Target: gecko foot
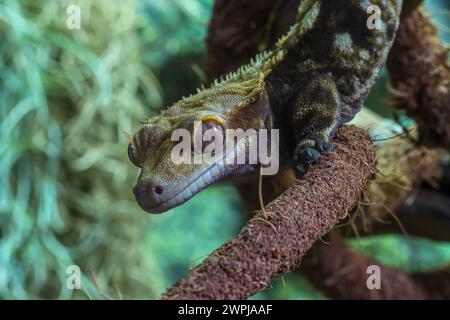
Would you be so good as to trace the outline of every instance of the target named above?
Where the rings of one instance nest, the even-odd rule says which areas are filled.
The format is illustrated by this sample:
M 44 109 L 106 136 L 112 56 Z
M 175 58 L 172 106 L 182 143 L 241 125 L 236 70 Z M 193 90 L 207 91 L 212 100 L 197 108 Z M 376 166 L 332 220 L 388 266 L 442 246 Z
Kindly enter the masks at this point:
M 327 141 L 323 141 L 319 140 L 315 141 L 311 140 L 306 140 L 305 142 L 298 145 L 294 156 L 293 163 L 295 171 L 297 178 L 301 178 L 305 174 L 312 164 L 316 162 L 320 156 L 321 153 L 330 151 L 333 147 L 331 143 Z

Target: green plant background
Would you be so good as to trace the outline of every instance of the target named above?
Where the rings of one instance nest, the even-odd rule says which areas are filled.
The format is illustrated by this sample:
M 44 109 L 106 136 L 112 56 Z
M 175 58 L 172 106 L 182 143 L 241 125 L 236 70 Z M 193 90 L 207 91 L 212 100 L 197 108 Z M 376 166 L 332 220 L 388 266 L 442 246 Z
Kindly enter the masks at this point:
M 183 276 L 207 255 L 238 232 L 245 222 L 242 206 L 234 189 L 223 183 L 211 187 L 185 204 L 163 215 L 148 216 L 136 205 L 131 190 L 138 172 L 127 160 L 125 132 L 133 132 L 139 128 L 139 121 L 156 113 L 164 106 L 193 91 L 202 81 L 203 42 L 212 4 L 212 0 L 148 0 L 144 1 L 82 0 L 0 0 L 0 299 L 50 298 L 55 299 L 158 298 L 163 291 Z M 450 262 L 450 245 L 421 239 L 408 240 L 400 236 L 381 236 L 355 240 L 350 243 L 362 254 L 376 258 L 386 264 L 410 271 L 429 269 Z M 294 299 L 326 298 L 297 274 L 288 274 L 283 281 L 275 280 L 268 289 L 253 298 Z M 78 265 L 83 273 L 81 290 L 70 290 L 66 287 L 67 267 L 73 264 Z M 73 3 L 81 7 L 81 30 L 70 30 L 66 27 L 67 7 Z M 385 77 L 375 87 L 367 105 L 380 105 L 386 96 Z M 435 9 L 445 7 L 445 1 L 433 1 L 431 12 L 440 25 L 448 24 L 448 16 Z

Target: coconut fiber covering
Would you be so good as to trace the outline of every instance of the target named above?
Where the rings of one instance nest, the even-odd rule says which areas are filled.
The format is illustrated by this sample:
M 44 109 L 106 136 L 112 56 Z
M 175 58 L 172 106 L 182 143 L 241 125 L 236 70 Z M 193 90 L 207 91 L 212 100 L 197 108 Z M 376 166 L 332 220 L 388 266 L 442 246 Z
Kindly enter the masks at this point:
M 375 169 L 375 156 L 370 138 L 365 132 L 352 126 L 346 126 L 339 129 L 334 140 L 334 149 L 321 157 L 317 164 L 300 180 L 273 201 L 266 206 L 266 218 L 262 212 L 257 212 L 254 216 L 236 237 L 211 254 L 206 260 L 194 269 L 183 279 L 165 293 L 163 299 L 245 299 L 268 286 L 272 278 L 288 271 L 299 265 L 303 256 L 317 240 L 331 230 L 340 219 L 344 218 L 358 199 L 362 190 L 366 188 L 368 181 Z

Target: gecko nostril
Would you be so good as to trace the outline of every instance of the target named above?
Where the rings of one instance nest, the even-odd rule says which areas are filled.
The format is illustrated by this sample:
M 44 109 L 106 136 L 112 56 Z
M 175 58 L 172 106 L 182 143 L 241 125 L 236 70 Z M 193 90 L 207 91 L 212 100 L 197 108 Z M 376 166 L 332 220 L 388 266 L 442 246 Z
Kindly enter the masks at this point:
M 153 190 L 155 193 L 159 195 L 163 193 L 164 190 L 162 186 L 158 185 L 154 187 Z

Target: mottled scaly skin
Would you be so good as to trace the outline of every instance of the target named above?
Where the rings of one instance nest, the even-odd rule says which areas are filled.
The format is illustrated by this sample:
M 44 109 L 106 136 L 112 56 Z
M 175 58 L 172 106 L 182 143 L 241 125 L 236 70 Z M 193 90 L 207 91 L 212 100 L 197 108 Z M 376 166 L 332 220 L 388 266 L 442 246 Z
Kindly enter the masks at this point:
M 291 128 L 285 140 L 290 141 L 298 160 L 297 167 L 298 171 L 304 171 L 306 166 L 316 160 L 320 152 L 328 150 L 331 146 L 329 141 L 337 127 L 351 120 L 361 108 L 380 70 L 384 64 L 398 27 L 401 1 L 389 0 L 376 0 L 369 1 L 350 0 L 346 1 L 322 1 L 314 27 L 303 34 L 299 42 L 288 47 L 283 61 L 276 65 L 266 80 L 272 108 L 281 127 Z M 379 30 L 371 30 L 365 26 L 368 18 L 367 9 L 368 5 L 377 5 L 381 10 L 381 22 Z
M 337 127 L 352 119 L 359 110 L 385 61 L 399 23 L 401 0 L 303 0 L 299 6 L 297 20 L 288 33 L 280 39 L 274 49 L 258 56 L 248 65 L 218 81 L 208 88 L 203 88 L 196 94 L 179 101 L 156 117 L 149 119 L 142 130 L 130 137 L 129 151 L 132 161 L 143 169 L 134 190 L 137 201 L 144 210 L 154 213 L 162 212 L 182 203 L 215 181 L 231 175 L 238 175 L 255 169 L 255 165 L 237 165 L 175 164 L 171 158 L 171 151 L 174 144 L 170 139 L 172 131 L 177 128 L 185 128 L 192 131 L 193 121 L 200 120 L 221 129 L 253 129 L 280 128 L 283 156 L 292 160 L 297 173 L 301 175 L 319 157 L 320 153 L 332 148 L 330 141 Z M 380 30 L 367 28 L 367 7 L 376 4 L 381 10 Z

